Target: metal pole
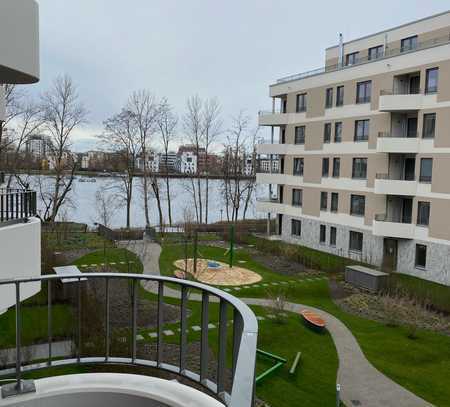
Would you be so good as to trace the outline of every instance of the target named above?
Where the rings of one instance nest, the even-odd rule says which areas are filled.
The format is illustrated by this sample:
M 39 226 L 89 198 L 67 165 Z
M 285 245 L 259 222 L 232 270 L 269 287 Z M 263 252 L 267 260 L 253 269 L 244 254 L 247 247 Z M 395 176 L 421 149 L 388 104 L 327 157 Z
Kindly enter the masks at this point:
M 232 268 L 233 266 L 234 245 L 234 240 L 235 228 L 233 224 L 230 227 L 230 252 L 229 263 L 229 267 Z
M 51 285 L 52 283 L 50 279 L 47 283 L 48 284 L 47 289 L 48 287 L 48 364 L 50 367 L 52 360 L 52 300 Z
M 20 283 L 16 281 L 16 341 L 16 388 L 19 393 L 22 389 L 21 376 L 21 322 L 20 299 Z
M 193 263 L 193 274 L 196 279 L 197 273 L 197 256 L 198 238 L 198 230 L 195 230 L 194 233 L 194 244 Z
M 336 407 L 340 407 L 340 384 L 337 384 L 336 387 Z
M 109 307 L 110 309 L 109 302 L 110 302 L 109 295 L 109 278 L 106 278 L 105 281 L 105 335 L 105 361 L 108 361 L 110 352 L 110 328 Z

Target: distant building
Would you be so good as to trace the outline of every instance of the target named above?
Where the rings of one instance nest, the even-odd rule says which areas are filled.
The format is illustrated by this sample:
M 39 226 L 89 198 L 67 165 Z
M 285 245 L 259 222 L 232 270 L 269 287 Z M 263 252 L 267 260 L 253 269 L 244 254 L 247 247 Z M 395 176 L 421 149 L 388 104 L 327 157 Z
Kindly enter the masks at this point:
M 157 173 L 160 171 L 160 155 L 155 153 L 156 152 L 150 152 L 147 157 L 147 167 L 150 172 Z M 136 161 L 136 166 L 139 170 L 143 171 L 145 162 L 143 157 L 138 157 Z
M 179 151 L 177 155 L 176 168 L 177 171 L 184 174 L 195 174 L 197 171 L 197 157 L 192 150 L 186 149 L 180 147 Z
M 46 159 L 51 152 L 52 143 L 50 138 L 45 135 L 32 135 L 25 141 L 25 150 L 27 155 L 31 155 L 34 159 L 41 160 Z
M 177 153 L 175 152 L 168 152 L 167 155 L 163 153 L 158 154 L 159 171 L 162 172 L 166 172 L 166 170 L 169 172 L 174 172 L 175 170 L 176 163 L 177 159 Z

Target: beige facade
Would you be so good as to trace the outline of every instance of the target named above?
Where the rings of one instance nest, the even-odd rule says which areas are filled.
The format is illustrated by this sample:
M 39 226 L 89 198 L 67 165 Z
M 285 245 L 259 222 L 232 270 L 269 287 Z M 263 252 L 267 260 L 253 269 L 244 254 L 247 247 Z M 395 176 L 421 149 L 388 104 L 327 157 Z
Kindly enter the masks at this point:
M 438 257 L 450 251 L 450 11 L 343 44 L 326 50 L 325 68 L 280 79 L 270 87 L 270 95 L 280 107 L 267 114 L 260 114 L 260 125 L 272 127 L 272 134 L 285 134 L 278 142 L 285 144 L 281 174 L 258 177 L 258 183 L 272 184 L 272 190 L 278 190 L 281 207 L 274 204 L 272 212 L 278 215 L 281 235 L 290 240 L 289 222 L 285 219 L 307 220 L 308 227 L 326 226 L 331 227 L 340 227 L 369 236 L 371 249 L 363 242 L 361 253 L 372 259 L 374 264 L 450 284 L 450 271 L 442 272 L 442 262 Z M 302 206 L 280 213 L 280 209 L 292 204 L 293 188 L 302 190 Z M 317 246 L 308 230 L 304 238 L 297 236 L 299 243 L 312 247 Z M 303 175 L 295 174 L 295 158 L 303 158 Z M 332 252 L 335 245 L 332 241 L 322 242 L 320 248 Z M 295 138 L 298 127 L 304 127 L 304 141 Z M 266 155 L 270 150 L 270 144 L 259 147 Z M 306 99 L 306 109 L 299 108 L 299 102 Z M 349 251 L 355 251 L 354 243 L 350 243 Z M 341 98 L 337 99 L 338 87 Z

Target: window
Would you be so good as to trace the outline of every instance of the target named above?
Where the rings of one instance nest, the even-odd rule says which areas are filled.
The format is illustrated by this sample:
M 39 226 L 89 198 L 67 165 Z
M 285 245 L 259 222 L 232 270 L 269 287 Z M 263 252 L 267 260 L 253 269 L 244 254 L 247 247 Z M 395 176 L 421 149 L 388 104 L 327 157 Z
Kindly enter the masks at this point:
M 304 144 L 305 142 L 305 126 L 299 126 L 295 127 L 295 136 L 294 143 L 297 144 Z
M 326 192 L 321 192 L 320 209 L 323 210 L 327 210 L 328 197 L 328 193 Z
M 338 143 L 342 141 L 342 122 L 336 122 L 335 125 L 335 131 L 334 138 L 334 142 Z
M 367 178 L 367 158 L 353 158 L 352 173 L 352 178 L 365 179 Z
M 416 35 L 401 40 L 401 52 L 403 52 L 415 49 L 416 47 L 417 49 L 417 42 L 418 38 L 417 35 Z
M 287 111 L 287 99 L 283 99 L 281 102 L 281 113 L 286 113 Z
M 369 103 L 371 100 L 371 81 L 364 81 L 366 82 L 361 82 L 357 83 L 357 87 L 356 102 L 357 104 L 362 103 Z
M 324 128 L 324 143 L 330 143 L 331 141 L 331 123 L 325 123 Z
M 425 202 L 419 201 L 418 203 L 417 224 L 418 225 L 424 226 L 428 226 L 429 225 L 430 207 L 430 202 Z
M 436 93 L 438 90 L 438 83 L 439 69 L 437 68 L 430 68 L 432 69 L 427 69 L 426 74 L 426 83 L 425 92 L 428 93 Z
M 344 86 L 339 86 L 337 87 L 336 96 L 336 106 L 343 106 L 344 104 Z
M 425 138 L 434 138 L 435 136 L 435 132 L 436 114 L 434 113 L 430 113 L 428 114 L 424 114 L 423 119 L 423 132 L 422 137 Z
M 336 239 L 337 231 L 336 227 L 330 227 L 330 246 L 336 246 Z
M 303 94 L 298 94 L 296 98 L 296 112 L 305 112 L 307 108 L 307 94 L 305 93 Z
M 384 49 L 383 45 L 380 45 L 375 47 L 369 48 L 368 55 L 368 59 L 371 60 L 377 59 L 383 56 L 383 49 Z
M 364 216 L 365 210 L 365 196 L 361 195 L 351 195 L 350 212 L 351 215 L 362 216 Z
M 300 189 L 293 189 L 292 192 L 292 205 L 295 206 L 301 207 L 302 205 L 302 190 Z
M 421 268 L 425 269 L 426 267 L 426 256 L 427 248 L 425 245 L 417 244 L 416 245 L 415 261 L 415 265 L 417 268 Z
M 430 183 L 431 183 L 432 179 L 432 158 L 422 158 L 421 161 L 419 182 Z
M 336 178 L 340 176 L 340 158 L 335 157 L 334 159 L 333 157 L 333 165 L 332 176 Z
M 293 170 L 293 175 L 303 176 L 304 166 L 304 159 L 302 158 L 294 158 L 293 165 L 294 163 Z
M 346 65 L 353 65 L 357 63 L 358 61 L 359 52 L 355 52 L 346 55 Z
M 355 123 L 355 128 L 354 141 L 357 142 L 364 141 L 368 141 L 369 133 L 369 128 L 370 122 L 367 118 L 366 120 L 356 120 Z
M 280 138 L 281 140 L 281 144 L 285 144 L 286 129 L 285 128 L 281 128 L 281 134 Z
M 301 221 L 299 220 L 292 219 L 291 224 L 291 234 L 295 236 L 301 236 Z
M 321 244 L 325 244 L 326 242 L 326 226 L 324 225 L 320 225 L 320 242 Z
M 325 107 L 326 108 L 331 108 L 333 105 L 333 88 L 329 88 L 327 89 L 326 90 Z
M 338 212 L 338 206 L 339 194 L 334 192 L 332 193 L 331 194 L 331 204 L 330 208 L 331 212 Z
M 350 230 L 349 239 L 349 250 L 358 252 L 362 252 L 363 246 L 363 234 L 359 232 L 351 231 Z
M 322 176 L 324 177 L 328 177 L 329 175 L 329 158 L 323 158 L 322 161 Z

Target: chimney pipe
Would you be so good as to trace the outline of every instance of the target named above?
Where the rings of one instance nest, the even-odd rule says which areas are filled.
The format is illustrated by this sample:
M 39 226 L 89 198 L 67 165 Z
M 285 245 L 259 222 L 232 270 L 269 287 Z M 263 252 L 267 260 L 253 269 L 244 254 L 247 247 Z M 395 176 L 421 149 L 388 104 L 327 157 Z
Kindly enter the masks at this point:
M 343 38 L 343 34 L 341 33 L 339 33 L 339 50 L 338 63 L 340 67 L 343 67 L 344 65 L 344 49 Z

